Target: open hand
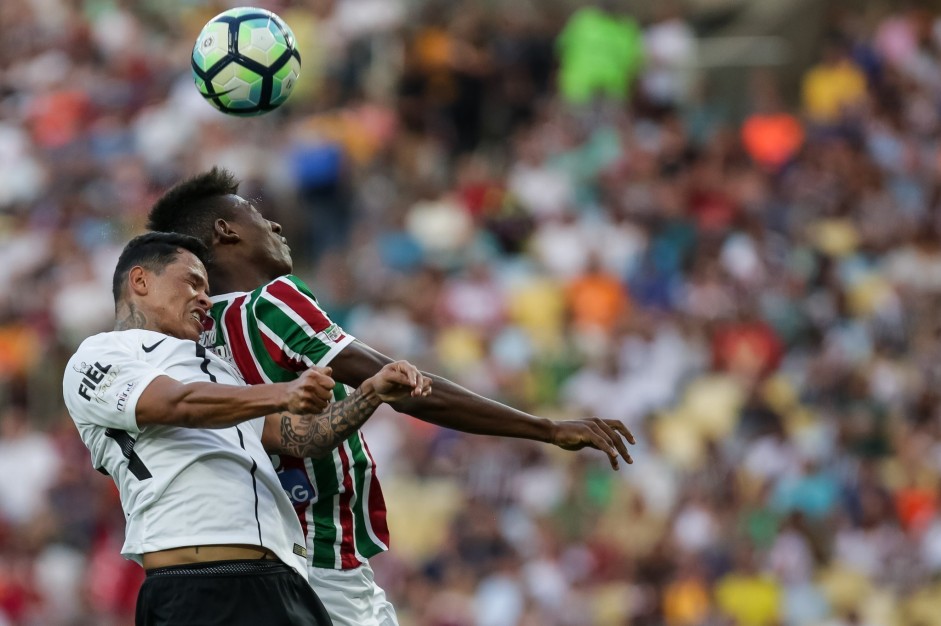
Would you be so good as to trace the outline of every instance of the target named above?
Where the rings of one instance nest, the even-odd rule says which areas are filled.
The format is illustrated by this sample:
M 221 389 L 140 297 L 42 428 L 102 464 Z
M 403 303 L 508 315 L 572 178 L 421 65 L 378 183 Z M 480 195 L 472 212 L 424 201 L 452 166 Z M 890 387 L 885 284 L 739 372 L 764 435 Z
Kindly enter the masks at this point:
M 381 401 L 386 402 L 392 402 L 409 397 L 425 397 L 431 393 L 431 379 L 425 376 L 412 364 L 403 360 L 387 364 L 376 374 L 368 380 Z
M 297 379 L 286 384 L 289 386 L 287 396 L 288 403 L 287 410 L 298 415 L 319 413 L 325 409 L 331 400 L 335 381 L 331 376 L 332 370 L 328 367 L 324 368 L 315 366 L 305 370 Z
M 634 436 L 624 424 L 617 420 L 604 420 L 597 418 L 582 419 L 561 421 L 554 424 L 554 432 L 550 442 L 566 450 L 579 450 L 585 447 L 590 447 L 598 449 L 608 455 L 611 466 L 615 470 L 619 469 L 618 456 L 622 457 L 628 464 L 634 463 L 624 443 L 622 437 L 632 444 L 636 443 Z

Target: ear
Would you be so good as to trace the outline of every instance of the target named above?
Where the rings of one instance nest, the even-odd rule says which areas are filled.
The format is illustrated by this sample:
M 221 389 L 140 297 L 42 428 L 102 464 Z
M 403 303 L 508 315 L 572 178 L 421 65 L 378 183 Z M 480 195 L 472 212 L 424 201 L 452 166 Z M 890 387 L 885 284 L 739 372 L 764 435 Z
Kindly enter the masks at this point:
M 127 284 L 129 295 L 146 296 L 149 290 L 149 273 L 141 266 L 134 266 L 129 271 Z
M 240 242 L 240 237 L 233 227 L 233 224 L 221 218 L 215 220 L 213 227 L 213 235 L 214 241 L 223 244 L 234 244 Z

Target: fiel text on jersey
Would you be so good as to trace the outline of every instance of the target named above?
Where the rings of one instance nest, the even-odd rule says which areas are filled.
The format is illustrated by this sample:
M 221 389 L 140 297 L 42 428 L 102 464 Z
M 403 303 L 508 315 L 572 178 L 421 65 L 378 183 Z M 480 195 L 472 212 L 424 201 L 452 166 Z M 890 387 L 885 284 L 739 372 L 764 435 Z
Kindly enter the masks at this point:
M 88 365 L 83 362 L 80 365 L 74 366 L 75 370 L 84 375 L 78 389 L 78 394 L 88 401 L 91 401 L 93 395 L 98 402 L 103 402 L 103 396 L 105 392 L 111 385 L 117 376 L 117 371 L 112 371 L 112 364 L 102 365 L 96 361 L 93 365 Z

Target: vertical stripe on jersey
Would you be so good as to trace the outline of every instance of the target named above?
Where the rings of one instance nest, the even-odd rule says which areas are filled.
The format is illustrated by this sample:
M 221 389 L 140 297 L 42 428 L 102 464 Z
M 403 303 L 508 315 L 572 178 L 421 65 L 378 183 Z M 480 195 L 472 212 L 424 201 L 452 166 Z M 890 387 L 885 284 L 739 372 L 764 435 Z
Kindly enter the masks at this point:
M 368 512 L 366 520 L 366 527 L 369 536 L 375 547 L 372 553 L 364 556 L 370 556 L 389 549 L 389 542 L 390 536 L 387 521 L 387 512 L 381 487 L 378 479 L 375 462 L 369 449 L 366 441 L 358 431 L 355 435 L 361 444 L 368 461 L 368 471 L 364 483 L 363 500 Z
M 228 345 L 238 368 L 244 377 L 246 382 L 250 384 L 259 384 L 265 382 L 260 370 L 253 356 L 253 352 L 246 337 L 246 322 L 243 318 L 244 313 L 243 304 L 248 296 L 240 296 L 231 302 L 220 317 L 223 321 L 223 331 Z
M 348 449 L 348 443 L 345 442 L 336 449 L 341 459 L 341 465 L 337 466 L 338 480 L 342 480 L 342 487 L 339 494 L 339 520 L 342 536 L 340 544 L 340 563 L 342 569 L 356 568 L 360 561 L 357 557 L 355 548 L 354 517 L 352 510 L 353 500 L 355 496 L 351 466 Z
M 341 539 L 336 518 L 337 504 L 339 500 L 338 486 L 335 470 L 337 453 L 335 449 L 331 456 L 321 459 L 311 459 L 313 473 L 317 480 L 318 494 L 318 500 L 311 505 L 311 512 L 314 528 L 314 549 L 312 562 L 315 567 L 340 569 L 340 562 L 337 547 Z
M 356 497 L 362 500 L 364 504 L 368 504 L 368 492 L 371 475 L 371 465 L 363 450 L 361 438 L 356 434 L 350 437 L 346 443 L 355 462 L 352 467 L 354 483 L 356 491 Z M 369 526 L 369 521 L 361 505 L 353 508 L 355 520 L 355 538 L 358 545 L 368 545 L 373 542 Z
M 355 503 L 355 497 L 348 443 L 344 441 L 333 453 L 334 458 L 339 461 L 334 463 L 333 471 L 338 485 L 338 505 L 334 515 L 334 522 L 339 531 L 336 543 L 338 550 L 337 558 L 338 566 L 342 569 L 356 568 L 361 562 L 356 549 L 355 543 L 353 507 Z M 343 385 L 337 385 L 334 391 L 335 400 L 339 401 L 348 397 L 347 388 Z
M 324 567 L 332 569 L 344 569 L 341 546 L 343 542 L 344 535 L 340 521 L 341 498 L 343 487 L 343 479 L 339 471 L 342 466 L 339 451 L 333 450 L 328 458 L 312 459 L 310 465 L 313 472 L 309 474 L 311 481 L 317 481 L 317 501 L 310 509 L 314 524 L 314 567 Z M 338 384 L 333 391 L 334 403 L 346 397 L 346 388 Z
M 245 331 L 245 338 L 251 348 L 250 353 L 256 367 L 266 382 L 274 382 L 282 380 L 287 375 L 292 379 L 296 377 L 291 370 L 286 371 L 277 364 L 273 368 L 269 359 L 264 359 L 267 353 L 263 337 L 259 330 L 259 322 L 255 308 L 258 302 L 258 295 L 256 291 L 243 307 L 243 318 Z M 272 372 L 280 373 L 282 377 L 272 376 Z

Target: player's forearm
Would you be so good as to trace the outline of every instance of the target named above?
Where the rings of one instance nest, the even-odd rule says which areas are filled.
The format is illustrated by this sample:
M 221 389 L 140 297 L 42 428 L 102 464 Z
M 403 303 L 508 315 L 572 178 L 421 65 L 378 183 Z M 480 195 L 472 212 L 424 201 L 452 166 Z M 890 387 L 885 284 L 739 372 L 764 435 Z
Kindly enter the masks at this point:
M 285 413 L 279 416 L 279 431 L 277 444 L 265 445 L 269 452 L 304 458 L 322 458 L 327 456 L 362 426 L 375 411 L 382 402 L 373 389 L 371 381 L 367 380 L 345 399 L 330 404 L 321 414 L 298 416 Z
M 393 408 L 427 422 L 455 430 L 475 434 L 520 438 L 549 443 L 552 439 L 553 421 L 543 418 L 539 418 L 474 393 L 446 379 L 425 373 L 433 379 L 434 393 L 426 397 L 410 398 L 392 403 Z
M 396 410 L 413 416 L 424 421 L 455 430 L 476 434 L 521 438 L 544 442 L 551 442 L 555 426 L 550 420 L 533 416 L 492 400 L 480 396 L 446 379 L 423 372 L 425 376 L 432 378 L 433 393 L 426 397 L 414 397 L 390 403 Z M 353 342 L 330 362 L 336 380 L 355 387 L 377 372 L 393 359 L 359 342 Z
M 246 386 L 235 386 L 210 383 L 199 382 L 186 384 L 179 383 L 163 385 L 160 389 L 146 389 L 136 410 L 138 425 L 156 424 L 179 426 L 191 428 L 222 428 L 229 427 L 254 418 L 287 409 L 285 384 L 277 384 Z

